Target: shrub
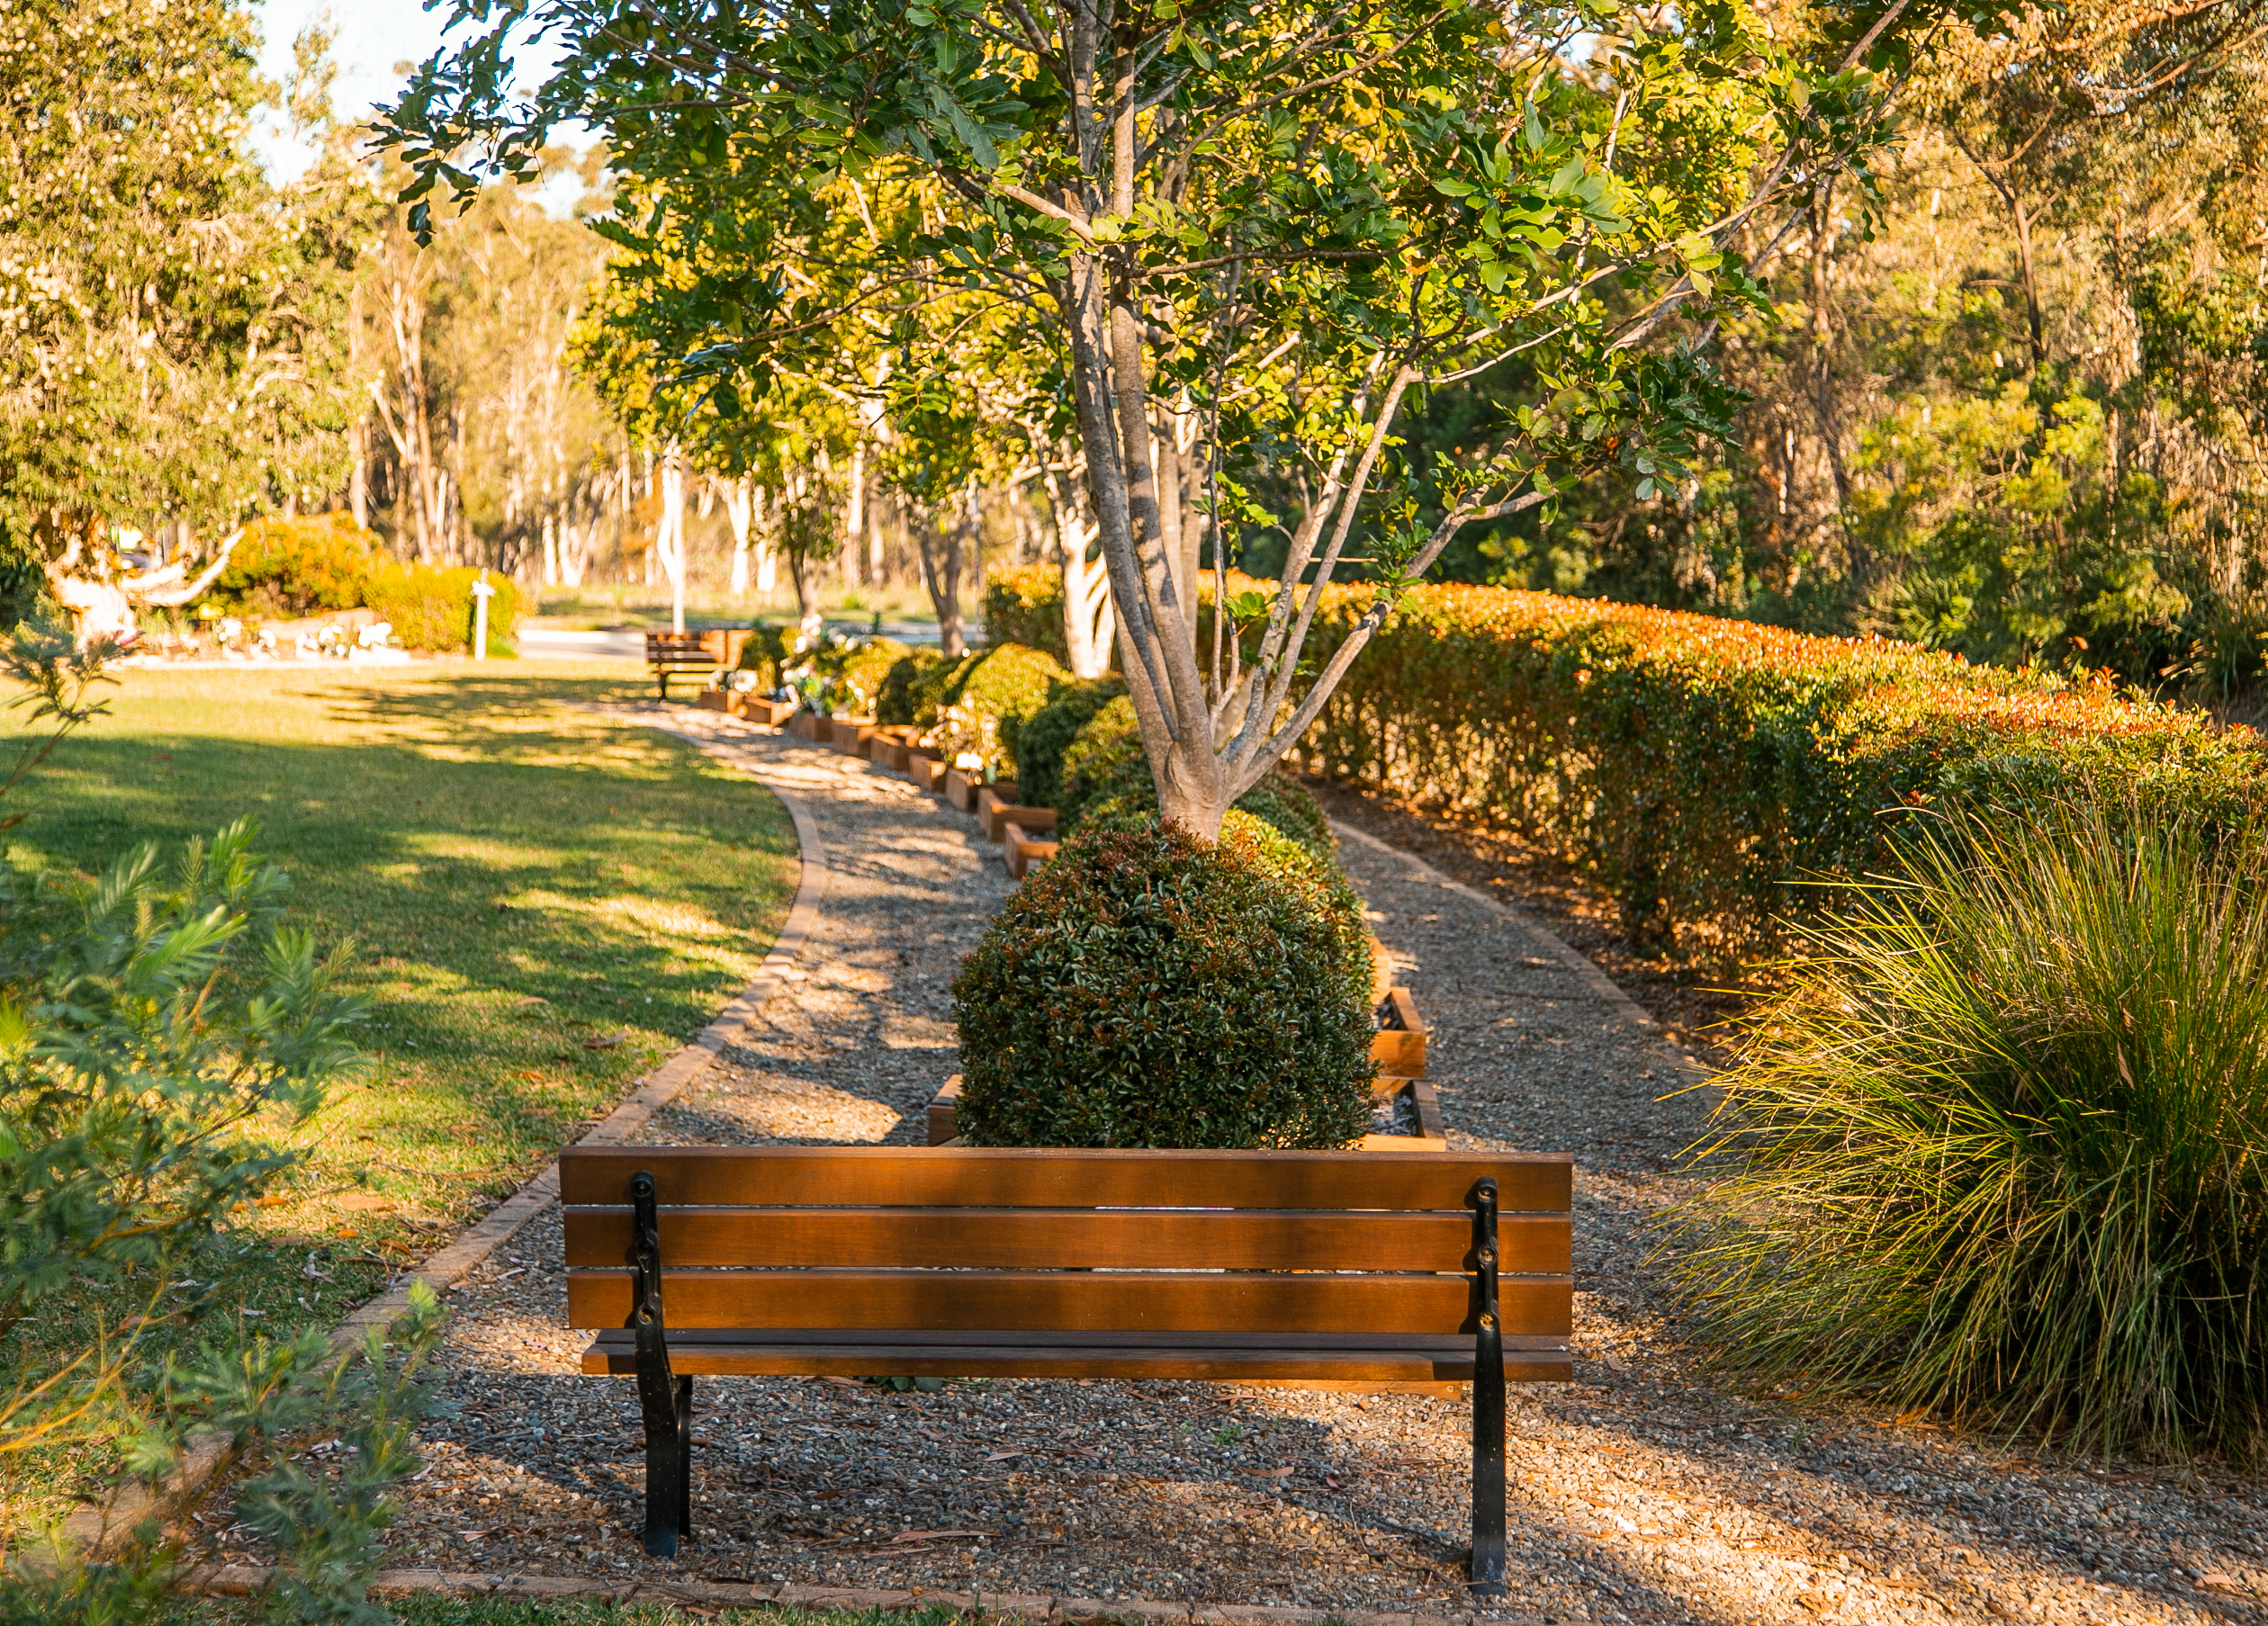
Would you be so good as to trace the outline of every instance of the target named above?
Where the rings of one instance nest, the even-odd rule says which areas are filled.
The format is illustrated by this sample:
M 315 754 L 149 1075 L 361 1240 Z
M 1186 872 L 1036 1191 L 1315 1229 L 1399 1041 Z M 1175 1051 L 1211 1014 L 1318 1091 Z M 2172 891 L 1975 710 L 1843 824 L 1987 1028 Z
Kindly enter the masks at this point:
M 417 564 L 392 564 L 375 569 L 365 579 L 363 603 L 392 626 L 395 641 L 410 649 L 444 651 L 470 649 L 473 625 L 473 584 L 482 572 L 472 568 L 441 570 Z M 491 570 L 487 579 L 497 590 L 489 602 L 489 654 L 507 656 L 516 653 L 508 642 L 519 615 L 518 592 L 509 578 Z
M 293 618 L 361 606 L 365 579 L 381 562 L 374 534 L 356 527 L 348 513 L 337 512 L 290 519 L 263 518 L 248 525 L 212 590 L 216 603 L 239 613 Z
M 858 641 L 845 648 L 832 664 L 839 685 L 838 704 L 848 706 L 853 715 L 878 715 L 877 705 L 888 675 L 911 651 L 908 645 L 895 640 L 878 636 Z
M 1125 694 L 1125 684 L 1116 678 L 1086 680 L 1068 678 L 1049 682 L 1046 702 L 1028 717 L 1013 720 L 1012 726 L 1003 728 L 1004 739 L 1016 761 L 1019 795 L 1028 805 L 1058 807 L 1064 753 L 1084 727 L 1111 701 Z
M 1059 566 L 1038 563 L 988 576 L 982 596 L 982 612 L 987 642 L 994 646 L 1018 644 L 1042 651 L 1061 663 L 1069 660 L 1063 614 L 1062 573 Z
M 974 1144 L 1072 1146 L 1325 1147 L 1346 1145 L 1367 1130 L 1372 1072 L 1369 949 L 1359 902 L 1336 872 L 1258 822 L 1232 812 L 1215 847 L 1161 824 L 1077 836 L 1012 895 L 952 984 L 965 1084 L 958 1122 Z
M 878 687 L 875 708 L 878 723 L 910 727 L 922 722 L 920 714 L 927 678 L 950 665 L 940 651 L 917 647 L 893 663 Z M 933 705 L 929 721 L 934 722 Z
M 1156 782 L 1141 743 L 1130 699 L 1119 697 L 1102 705 L 1063 752 L 1057 802 L 1059 828 L 1067 835 L 1101 818 L 1118 829 L 1156 817 Z M 1336 848 L 1327 817 L 1308 789 L 1283 775 L 1272 773 L 1238 799 L 1234 807 L 1255 816 L 1324 862 L 1336 864 Z
M 2210 807 L 2239 819 L 2261 801 L 2267 763 L 2255 734 L 2048 675 L 1970 666 L 1956 657 L 1889 641 L 1808 637 L 1757 624 L 1503 589 L 1444 586 L 1415 588 L 1351 669 L 1300 747 L 1310 768 L 1421 804 L 1509 825 L 1583 866 L 1620 902 L 1628 930 L 1666 945 L 1684 927 L 1694 946 L 1732 954 L 1768 945 L 1782 916 L 1833 901 L 1817 878 L 1862 876 L 1885 861 L 1885 809 L 1964 803 L 2041 807 L 2078 791 Z M 1320 669 L 1374 592 L 1355 585 L 1330 588 L 1307 658 Z
M 971 751 L 1007 776 L 1013 773 L 1016 760 L 1007 739 L 1020 721 L 1038 711 L 1046 703 L 1052 685 L 1070 678 L 1065 669 L 1046 651 L 1017 644 L 994 647 L 960 663 L 940 695 L 931 738 L 935 749 L 947 758 Z
M 1858 886 L 1851 906 L 1805 929 L 1796 982 L 1747 1034 L 1711 1151 L 1735 1158 L 1734 1171 L 1686 1216 L 1699 1237 L 1679 1272 L 1726 1363 L 1832 1392 L 1858 1390 L 1996 1426 L 2035 1426 L 2074 1445 L 2175 1452 L 2205 1447 L 2258 1461 L 2268 1450 L 2268 844 L 2248 831 L 2213 840 L 2200 821 L 2066 805 L 2034 828 L 1977 813 L 1957 814 L 1905 847 L 1888 877 Z
M 781 686 L 783 667 L 788 663 L 789 651 L 786 628 L 760 624 L 752 627 L 742 648 L 738 664 L 739 669 L 756 672 L 758 691 L 766 694 L 775 693 Z

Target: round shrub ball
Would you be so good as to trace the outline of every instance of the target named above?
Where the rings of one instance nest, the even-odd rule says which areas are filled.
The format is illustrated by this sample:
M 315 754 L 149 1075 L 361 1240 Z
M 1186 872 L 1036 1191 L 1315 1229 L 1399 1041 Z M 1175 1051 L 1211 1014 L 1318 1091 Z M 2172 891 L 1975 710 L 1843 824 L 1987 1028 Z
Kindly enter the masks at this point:
M 1374 1020 L 1369 1003 L 1370 955 L 1358 898 L 1332 869 L 1255 819 L 1231 812 L 1216 846 L 1155 820 L 1133 828 L 1097 830 L 1073 839 L 1009 901 L 953 983 L 964 1084 L 957 1123 L 971 1145 L 1067 1147 L 1327 1148 L 1348 1145 L 1370 1127 Z

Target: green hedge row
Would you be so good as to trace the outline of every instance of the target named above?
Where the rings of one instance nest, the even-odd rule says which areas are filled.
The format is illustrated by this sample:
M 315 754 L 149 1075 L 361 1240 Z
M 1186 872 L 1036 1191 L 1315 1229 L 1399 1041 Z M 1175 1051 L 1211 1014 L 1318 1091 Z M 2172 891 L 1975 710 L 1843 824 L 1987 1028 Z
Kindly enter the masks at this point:
M 1508 825 L 1587 867 L 1621 903 L 1626 927 L 1642 940 L 1734 954 L 1768 944 L 1780 917 L 1820 903 L 1819 880 L 1863 875 L 1879 865 L 1898 812 L 1955 804 L 2035 807 L 2075 790 L 2241 818 L 2261 805 L 2268 757 L 2253 732 L 2038 673 L 1985 668 L 1899 642 L 1812 637 L 1745 622 L 1506 589 L 1446 586 L 1415 589 L 1357 660 L 1299 750 L 1308 770 L 1364 785 L 1413 803 Z M 1373 596 L 1359 586 L 1332 588 L 1305 660 L 1319 669 Z
M 245 615 L 293 618 L 363 606 L 392 624 L 395 642 L 410 649 L 447 651 L 471 649 L 476 570 L 394 563 L 378 548 L 375 535 L 355 526 L 349 515 L 334 513 L 285 519 L 266 518 L 248 524 L 213 588 L 214 601 Z M 489 653 L 513 654 L 508 642 L 520 614 L 519 591 L 509 577 L 491 570 L 487 578 L 496 591 L 489 605 Z

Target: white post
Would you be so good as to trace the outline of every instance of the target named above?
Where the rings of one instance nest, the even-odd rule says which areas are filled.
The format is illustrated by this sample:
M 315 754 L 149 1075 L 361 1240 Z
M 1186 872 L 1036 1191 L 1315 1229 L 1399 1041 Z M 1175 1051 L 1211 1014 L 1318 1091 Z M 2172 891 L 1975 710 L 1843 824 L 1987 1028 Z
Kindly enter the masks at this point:
M 489 600 L 498 590 L 487 580 L 488 571 L 483 568 L 471 590 L 474 597 L 474 622 L 472 658 L 476 660 L 485 660 L 489 615 Z

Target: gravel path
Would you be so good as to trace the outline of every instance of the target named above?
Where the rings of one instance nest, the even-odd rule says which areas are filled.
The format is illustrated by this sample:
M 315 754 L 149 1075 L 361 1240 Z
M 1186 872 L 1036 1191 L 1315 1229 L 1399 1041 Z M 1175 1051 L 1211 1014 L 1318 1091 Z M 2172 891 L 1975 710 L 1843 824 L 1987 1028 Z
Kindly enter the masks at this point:
M 1678 1193 L 1671 1165 L 1708 1110 L 1706 1090 L 1661 1099 L 1688 1080 L 1678 1056 L 1598 974 L 1544 932 L 1395 852 L 1350 838 L 1344 855 L 1433 1032 L 1433 1067 L 1454 1142 L 1577 1153 L 1578 1383 L 1513 1393 L 1512 1617 L 1552 1621 L 1777 1622 L 2027 1619 L 2128 1622 L 2250 1619 L 2268 1581 L 2259 1485 L 2153 1471 L 2089 1473 L 1927 1429 L 1847 1414 L 1820 1415 L 1732 1396 L 1690 1367 L 1647 1288 L 1648 1217 Z M 565 1331 L 559 1215 L 554 1207 L 464 1283 L 447 1359 L 453 1414 L 426 1431 L 429 1460 L 393 1533 L 390 1562 L 448 1569 L 626 1578 L 647 1576 L 1343 1609 L 1463 1612 L 1470 1421 L 1461 1402 L 1160 1383 L 998 1381 L 902 1394 L 842 1380 L 703 1379 L 697 1393 L 696 1541 L 678 1563 L 647 1561 L 635 1537 L 644 1459 L 631 1384 L 576 1376 L 585 1335 Z M 974 822 L 869 765 L 782 737 L 698 723 L 718 753 L 792 786 L 814 812 L 834 873 L 802 977 L 764 1008 L 765 1036 L 726 1056 L 647 1131 L 653 1141 L 906 1143 L 922 1139 L 922 1104 L 956 1065 L 947 984 L 1009 884 Z

